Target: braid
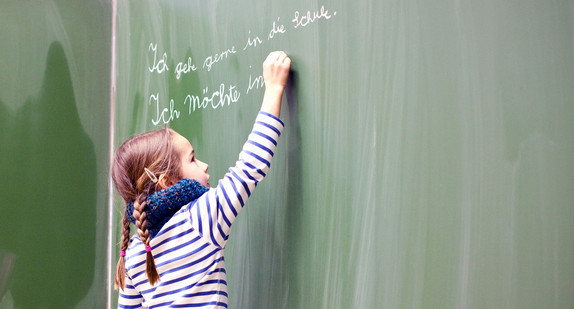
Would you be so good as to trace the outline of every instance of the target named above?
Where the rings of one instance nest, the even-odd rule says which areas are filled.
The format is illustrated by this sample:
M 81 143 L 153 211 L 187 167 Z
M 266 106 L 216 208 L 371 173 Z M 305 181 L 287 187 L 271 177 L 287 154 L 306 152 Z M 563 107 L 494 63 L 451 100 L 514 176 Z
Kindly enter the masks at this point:
M 120 254 L 120 257 L 117 265 L 115 277 L 115 285 L 114 283 L 116 289 L 120 288 L 123 290 L 125 287 L 125 261 L 124 254 Z M 126 251 L 129 243 L 130 235 L 130 223 L 128 219 L 127 212 L 127 208 L 122 219 L 122 236 L 121 240 L 120 249 L 123 253 Z
M 160 280 L 155 264 L 153 256 L 149 250 L 150 238 L 148 232 L 148 222 L 145 210 L 146 206 L 145 198 L 158 190 L 158 180 L 153 181 L 155 175 L 162 175 L 171 180 L 181 179 L 181 164 L 178 151 L 174 148 L 172 139 L 177 133 L 165 126 L 165 129 L 157 130 L 139 134 L 125 141 L 116 152 L 111 170 L 112 179 L 116 188 L 126 205 L 130 203 L 134 204 L 133 216 L 136 220 L 137 231 L 146 248 L 146 273 L 151 286 Z M 128 246 L 130 237 L 129 217 L 125 213 L 122 222 L 123 226 L 120 258 L 116 269 L 115 282 L 116 288 L 124 288 L 126 272 L 125 265 L 125 252 Z M 146 169 L 153 171 L 152 177 L 147 173 Z
M 149 234 L 147 229 L 148 223 L 147 218 L 147 214 L 145 211 L 146 206 L 146 202 L 144 200 L 141 204 L 137 199 L 134 203 L 134 210 L 133 215 L 136 220 L 137 230 L 141 240 L 146 247 L 150 246 L 150 239 Z M 156 268 L 153 256 L 151 251 L 146 250 L 146 273 L 149 281 L 152 286 L 160 280 L 159 275 Z

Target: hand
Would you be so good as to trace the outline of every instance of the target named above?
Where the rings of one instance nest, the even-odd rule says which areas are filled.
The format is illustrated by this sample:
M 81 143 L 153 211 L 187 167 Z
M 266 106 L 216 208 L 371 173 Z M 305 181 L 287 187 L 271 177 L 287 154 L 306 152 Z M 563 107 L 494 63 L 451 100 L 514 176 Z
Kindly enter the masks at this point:
M 282 51 L 276 51 L 270 53 L 266 59 L 263 64 L 263 76 L 265 83 L 265 87 L 279 90 L 283 91 L 286 85 L 289 73 L 291 62 L 290 58 Z
M 265 84 L 265 92 L 261 109 L 263 111 L 279 117 L 280 116 L 282 96 L 287 83 L 291 61 L 289 57 L 283 51 L 277 51 L 275 52 L 271 52 L 263 64 L 263 76 Z

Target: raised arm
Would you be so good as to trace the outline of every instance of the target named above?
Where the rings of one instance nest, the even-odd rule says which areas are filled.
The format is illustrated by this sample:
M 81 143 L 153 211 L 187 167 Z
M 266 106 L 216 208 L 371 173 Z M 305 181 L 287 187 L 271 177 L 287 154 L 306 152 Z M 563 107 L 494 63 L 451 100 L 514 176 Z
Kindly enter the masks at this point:
M 223 248 L 229 235 L 232 223 L 257 185 L 266 175 L 270 167 L 272 158 L 276 148 L 278 138 L 284 126 L 283 122 L 278 118 L 280 113 L 282 96 L 286 85 L 291 61 L 284 52 L 273 52 L 268 56 L 263 65 L 263 74 L 265 81 L 265 92 L 261 108 L 254 125 L 234 167 L 230 168 L 228 172 L 219 182 L 217 186 L 199 198 L 191 209 L 191 220 L 199 232 L 213 244 L 219 247 Z
M 269 54 L 263 64 L 263 76 L 265 83 L 265 91 L 261 109 L 261 111 L 266 112 L 279 118 L 280 114 L 282 97 L 288 78 L 291 61 L 289 57 L 282 51 L 277 51 Z

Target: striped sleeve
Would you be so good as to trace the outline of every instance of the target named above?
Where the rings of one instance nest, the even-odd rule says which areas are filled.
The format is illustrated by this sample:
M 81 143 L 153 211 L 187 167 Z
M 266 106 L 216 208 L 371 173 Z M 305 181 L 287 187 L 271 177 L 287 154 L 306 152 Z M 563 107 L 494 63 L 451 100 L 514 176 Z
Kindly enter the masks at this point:
M 135 288 L 130 277 L 126 275 L 125 278 L 125 287 L 123 290 L 119 288 L 118 308 L 127 309 L 138 308 L 142 308 L 143 298 L 140 294 Z
M 212 189 L 197 200 L 194 206 L 190 208 L 191 222 L 203 236 L 216 246 L 223 248 L 228 237 L 233 222 L 258 183 L 265 177 L 269 169 L 277 145 L 277 141 L 283 129 L 284 125 L 280 119 L 270 114 L 263 112 L 259 112 L 256 121 L 247 141 L 244 145 L 235 166 L 229 169 L 224 178 L 220 180 L 217 187 Z

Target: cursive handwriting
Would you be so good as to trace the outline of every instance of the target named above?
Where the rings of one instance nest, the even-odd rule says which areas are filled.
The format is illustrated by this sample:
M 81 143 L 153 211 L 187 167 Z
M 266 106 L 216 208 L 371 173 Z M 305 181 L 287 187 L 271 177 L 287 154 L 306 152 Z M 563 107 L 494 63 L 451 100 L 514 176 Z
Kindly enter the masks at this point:
M 156 126 L 160 123 L 167 124 L 173 120 L 179 118 L 180 112 L 175 109 L 174 104 L 175 106 L 174 99 L 170 100 L 169 108 L 163 108 L 160 113 L 159 93 L 150 95 L 148 103 L 155 105 L 156 109 L 156 117 L 151 119 L 154 126 Z
M 187 62 L 179 62 L 176 66 L 175 71 L 176 79 L 180 79 L 181 74 L 186 74 L 197 70 L 197 67 L 193 64 L 192 63 L 192 58 L 188 56 Z
M 147 71 L 160 75 L 172 71 L 177 80 L 181 79 L 184 75 L 201 70 L 209 72 L 215 68 L 217 64 L 238 54 L 244 53 L 248 50 L 259 48 L 268 42 L 283 37 L 287 32 L 305 28 L 323 21 L 329 20 L 337 15 L 337 11 L 329 11 L 324 5 L 318 8 L 304 11 L 293 11 L 290 28 L 285 26 L 280 17 L 273 19 L 268 32 L 264 31 L 253 33 L 250 29 L 242 49 L 236 50 L 236 45 L 231 45 L 231 47 L 205 57 L 201 66 L 195 64 L 191 56 L 179 62 L 170 59 L 172 65 L 168 65 L 168 54 L 159 48 L 157 43 L 150 43 L 148 47 L 149 63 Z M 156 110 L 151 121 L 153 125 L 167 124 L 179 118 L 181 113 L 178 109 L 186 110 L 190 114 L 200 109 L 205 109 L 209 108 L 216 109 L 236 103 L 240 100 L 242 93 L 236 85 L 222 83 L 215 89 L 211 90 L 207 87 L 203 88 L 201 95 L 193 94 L 187 94 L 183 102 L 169 99 L 169 104 L 160 103 L 160 92 L 149 95 L 148 104 Z M 247 87 L 242 89 L 244 94 L 248 94 L 258 89 L 264 88 L 265 82 L 262 75 L 249 73 Z
M 232 46 L 231 48 L 224 51 L 218 54 L 217 53 L 212 56 L 208 56 L 205 60 L 203 66 L 203 68 L 207 68 L 208 71 L 210 71 L 213 65 L 217 63 L 222 60 L 227 58 L 229 54 L 234 54 L 238 51 L 235 50 L 235 46 Z
M 257 36 L 256 35 L 253 39 L 249 36 L 248 37 L 247 42 L 243 50 L 245 50 L 249 47 L 256 47 L 257 45 L 262 43 L 262 40 Z M 251 34 L 251 31 L 249 31 L 249 35 Z
M 264 85 L 264 80 L 262 75 L 260 75 L 256 77 L 253 79 L 251 73 L 249 77 L 248 87 L 246 91 L 246 95 L 247 94 L 253 89 L 258 89 L 263 87 Z
M 150 43 L 148 50 L 152 50 L 154 55 L 153 60 L 153 66 L 148 68 L 149 72 L 153 73 L 155 71 L 159 74 L 163 73 L 165 71 L 169 71 L 169 68 L 167 64 L 167 53 L 164 52 L 161 59 L 158 62 L 157 55 L 157 44 Z
M 276 25 L 276 22 L 279 22 L 279 18 L 280 20 L 279 16 L 277 19 L 278 20 L 273 22 L 273 26 L 268 35 L 268 40 L 269 40 L 273 39 L 276 34 L 282 34 L 286 32 L 285 26 L 282 24 Z
M 207 87 L 203 89 L 203 97 L 201 98 L 197 95 L 188 94 L 184 101 L 184 105 L 188 105 L 188 114 L 190 114 L 199 108 L 204 109 L 210 106 L 214 109 L 225 106 L 238 101 L 240 97 L 240 94 L 235 85 L 231 85 L 227 88 L 225 84 L 221 83 L 219 89 L 209 94 L 209 88 Z
M 312 11 L 308 11 L 302 14 L 298 11 L 295 11 L 294 16 L 292 20 L 294 28 L 303 27 L 315 22 L 320 19 L 330 19 L 332 16 L 328 13 L 330 12 L 323 7 L 325 6 L 321 6 L 320 10 L 311 12 Z M 333 16 L 337 14 L 334 12 Z

